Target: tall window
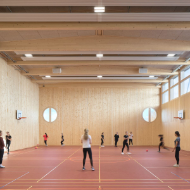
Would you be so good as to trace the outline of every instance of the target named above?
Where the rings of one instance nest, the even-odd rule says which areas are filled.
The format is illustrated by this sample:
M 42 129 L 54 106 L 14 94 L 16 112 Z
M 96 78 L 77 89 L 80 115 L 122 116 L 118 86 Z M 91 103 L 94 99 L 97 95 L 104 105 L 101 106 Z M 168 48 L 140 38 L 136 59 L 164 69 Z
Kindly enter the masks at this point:
M 190 92 L 190 78 L 186 79 L 185 81 L 181 82 L 181 95 L 186 94 L 188 92 Z
M 169 101 L 169 97 L 168 92 L 167 90 L 166 92 L 162 94 L 162 104 L 167 103 Z
M 177 75 L 176 77 L 171 79 L 170 82 L 170 87 L 171 87 L 178 83 L 179 79 Z
M 168 90 L 168 83 L 164 83 L 162 86 L 162 92 L 163 92 L 167 90 Z
M 178 97 L 179 96 L 178 91 L 178 85 L 176 85 L 176 86 L 170 89 L 170 100 L 172 100 Z
M 188 76 L 190 75 L 190 68 L 187 69 L 182 71 L 181 72 L 181 80 L 182 80 Z

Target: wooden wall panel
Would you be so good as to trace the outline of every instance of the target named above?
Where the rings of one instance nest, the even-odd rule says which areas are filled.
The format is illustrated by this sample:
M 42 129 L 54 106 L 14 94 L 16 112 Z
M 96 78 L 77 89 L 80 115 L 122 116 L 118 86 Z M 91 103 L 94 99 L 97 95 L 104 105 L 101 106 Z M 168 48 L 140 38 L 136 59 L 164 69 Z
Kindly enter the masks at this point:
M 86 88 L 82 87 L 78 83 L 78 87 L 71 88 L 67 87 L 59 88 L 58 87 L 52 88 L 40 87 L 40 144 L 43 144 L 43 135 L 46 131 L 49 136 L 48 145 L 60 145 L 60 133 L 63 132 L 65 137 L 65 145 L 80 145 L 80 138 L 83 133 L 84 128 L 88 128 L 92 136 L 94 145 L 99 145 L 101 133 L 105 132 L 105 145 L 114 145 L 113 137 L 116 131 L 118 131 L 121 138 L 118 144 L 122 145 L 123 137 L 125 131 L 132 131 L 134 135 L 134 145 L 157 145 L 159 142 L 158 135 L 161 131 L 160 93 L 159 88 L 142 87 L 132 88 L 134 87 L 122 88 L 102 87 L 94 86 Z M 142 117 L 142 111 L 148 107 L 152 107 L 156 109 L 158 117 L 154 122 L 150 123 L 145 122 Z M 46 122 L 43 118 L 43 111 L 48 107 L 52 107 L 56 109 L 58 113 L 58 117 L 56 121 L 52 123 Z
M 38 85 L 33 83 L 25 77 L 23 76 L 11 66 L 8 66 L 4 60 L 0 58 L 0 128 L 3 132 L 3 137 L 5 137 L 5 131 L 9 131 L 13 138 L 11 146 L 11 150 L 16 150 L 34 146 L 39 143 L 39 89 Z M 16 118 L 16 110 L 21 110 L 23 115 L 27 117 L 27 119 L 18 121 Z
M 180 96 L 180 97 L 170 101 L 170 102 L 164 104 L 163 103 L 161 107 L 162 113 L 162 131 L 165 137 L 165 144 L 170 147 L 174 147 L 174 141 L 176 137 L 174 136 L 175 131 L 179 131 L 181 135 L 181 148 L 184 150 L 190 151 L 190 140 L 189 136 L 190 132 L 190 105 L 190 93 L 187 93 L 187 94 Z M 183 120 L 174 119 L 175 116 L 178 116 L 178 111 L 180 110 L 184 110 L 185 112 L 185 119 Z

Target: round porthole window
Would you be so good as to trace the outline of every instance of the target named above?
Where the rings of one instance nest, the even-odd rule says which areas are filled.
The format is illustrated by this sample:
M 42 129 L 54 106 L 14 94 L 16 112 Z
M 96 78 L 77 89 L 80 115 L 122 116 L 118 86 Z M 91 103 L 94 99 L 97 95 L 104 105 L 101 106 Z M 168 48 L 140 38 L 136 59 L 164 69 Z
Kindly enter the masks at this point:
M 45 121 L 50 122 L 54 122 L 56 120 L 57 116 L 57 111 L 55 109 L 51 108 L 47 108 L 43 113 L 43 118 L 44 116 Z
M 157 114 L 155 110 L 156 109 L 150 108 L 146 108 L 143 112 L 142 117 L 143 115 L 143 119 L 147 122 L 152 122 L 157 118 Z

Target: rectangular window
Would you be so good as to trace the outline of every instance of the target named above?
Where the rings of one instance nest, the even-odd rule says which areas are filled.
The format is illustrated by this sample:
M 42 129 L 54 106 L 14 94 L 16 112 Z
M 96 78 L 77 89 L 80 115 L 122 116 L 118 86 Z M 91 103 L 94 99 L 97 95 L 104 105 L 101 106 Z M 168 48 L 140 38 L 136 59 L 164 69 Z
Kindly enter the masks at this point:
M 181 72 L 181 80 L 182 80 L 188 76 L 190 75 L 190 68 L 187 69 L 182 71 Z
M 162 86 L 162 92 L 163 92 L 167 90 L 168 90 L 168 83 L 164 83 Z
M 170 82 L 170 87 L 171 87 L 178 83 L 179 79 L 178 81 L 178 76 L 176 76 L 176 77 L 171 79 Z
M 178 97 L 178 85 L 176 86 L 171 89 L 170 90 L 170 100 L 172 100 Z
M 162 94 L 162 104 L 167 103 L 169 99 L 168 95 L 168 91 L 166 91 L 166 92 Z
M 188 92 L 190 92 L 190 78 L 187 79 L 181 83 L 181 95 L 186 94 Z

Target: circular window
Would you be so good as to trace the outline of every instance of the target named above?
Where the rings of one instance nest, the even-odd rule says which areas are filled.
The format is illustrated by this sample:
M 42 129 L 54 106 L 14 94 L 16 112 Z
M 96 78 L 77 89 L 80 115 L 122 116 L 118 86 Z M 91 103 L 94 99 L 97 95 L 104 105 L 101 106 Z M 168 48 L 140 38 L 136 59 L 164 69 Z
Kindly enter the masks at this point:
M 147 108 L 143 111 L 143 115 L 142 115 L 144 120 L 147 122 L 152 122 L 157 118 L 157 114 L 155 110 L 156 109 L 151 108 Z
M 44 111 L 43 116 L 45 120 L 45 121 L 50 122 L 54 122 L 56 120 L 57 116 L 57 111 L 55 109 L 51 108 L 48 108 Z

